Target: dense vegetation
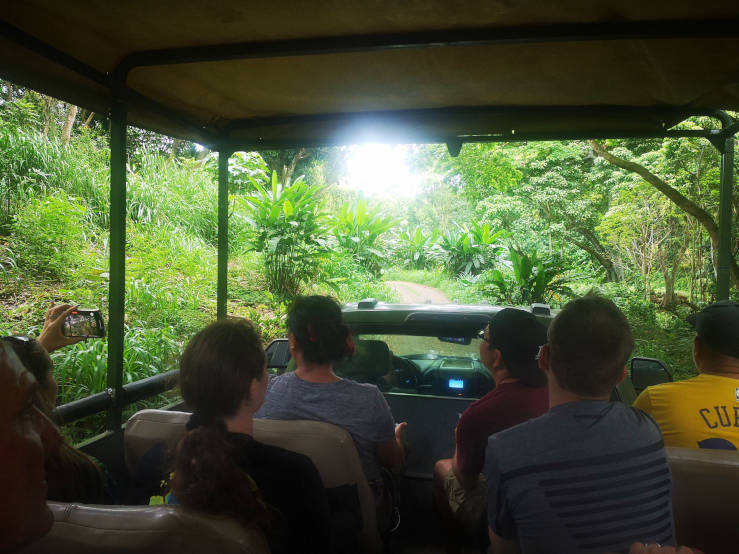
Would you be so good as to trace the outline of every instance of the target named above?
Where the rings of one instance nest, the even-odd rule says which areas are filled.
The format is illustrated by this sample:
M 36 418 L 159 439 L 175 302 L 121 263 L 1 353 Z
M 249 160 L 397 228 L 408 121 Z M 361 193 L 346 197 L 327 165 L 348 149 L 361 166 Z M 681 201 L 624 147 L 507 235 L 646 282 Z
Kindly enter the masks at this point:
M 370 296 L 383 300 L 396 299 L 383 280 L 405 280 L 438 286 L 456 301 L 519 305 L 545 301 L 556 307 L 594 287 L 615 300 L 627 312 L 637 337 L 637 354 L 664 358 L 680 378 L 691 374 L 689 312 L 715 299 L 716 218 L 718 201 L 718 155 L 709 143 L 696 139 L 465 145 L 457 159 L 450 156 L 443 145 L 413 146 L 408 159 L 416 173 L 423 175 L 423 190 L 414 198 L 385 198 L 381 202 L 344 187 L 348 148 L 236 153 L 230 160 L 229 313 L 255 320 L 266 340 L 281 335 L 286 302 L 296 293 L 329 293 L 346 302 Z M 0 267 L 0 332 L 36 334 L 51 299 L 107 309 L 109 173 L 107 119 L 5 82 L 0 89 Z M 127 221 L 125 379 L 129 382 L 174 367 L 183 341 L 215 316 L 216 208 L 216 155 L 184 142 L 133 128 L 129 129 Z M 106 341 L 89 341 L 54 353 L 62 403 L 105 388 Z M 734 258 L 732 295 L 736 295 L 739 276 Z M 712 120 L 696 119 L 683 125 L 711 126 Z M 735 221 L 739 198 L 734 198 Z

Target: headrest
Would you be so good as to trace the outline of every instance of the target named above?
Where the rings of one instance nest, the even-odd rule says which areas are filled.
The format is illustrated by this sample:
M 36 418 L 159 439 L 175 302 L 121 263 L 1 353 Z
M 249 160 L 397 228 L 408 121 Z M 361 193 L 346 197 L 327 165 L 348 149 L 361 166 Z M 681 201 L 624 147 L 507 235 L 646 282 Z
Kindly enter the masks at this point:
M 186 433 L 185 425 L 190 417 L 190 413 L 184 412 L 150 409 L 146 409 L 135 413 L 127 422 L 124 434 L 125 463 L 130 475 L 134 475 L 139 459 L 158 443 L 164 442 L 170 452 L 174 452 L 179 441 Z
M 255 527 L 246 528 L 233 519 L 188 511 L 176 506 L 95 506 L 48 502 L 56 520 L 49 534 L 23 550 L 21 554 L 57 554 L 68 552 L 79 554 L 96 554 L 102 552 L 116 554 L 132 553 L 143 554 L 201 554 L 205 552 L 216 552 L 226 554 L 269 554 L 269 549 L 262 533 Z
M 355 351 L 353 355 L 334 364 L 334 370 L 337 375 L 353 379 L 372 382 L 387 374 L 392 372 L 392 355 L 388 346 L 385 342 L 378 340 L 357 340 L 355 344 Z

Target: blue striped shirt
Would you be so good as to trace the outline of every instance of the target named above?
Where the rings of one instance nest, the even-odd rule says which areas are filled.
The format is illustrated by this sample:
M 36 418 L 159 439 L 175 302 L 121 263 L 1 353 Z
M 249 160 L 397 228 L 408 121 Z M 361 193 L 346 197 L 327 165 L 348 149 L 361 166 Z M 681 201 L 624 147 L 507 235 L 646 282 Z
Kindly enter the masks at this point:
M 623 404 L 600 401 L 583 401 L 564 404 L 551 409 L 543 416 L 493 435 L 488 440 L 485 470 L 488 487 L 488 524 L 499 537 L 518 540 L 522 553 L 585 553 L 626 552 L 634 541 L 674 544 L 674 530 L 671 504 L 672 484 L 659 429 L 649 415 Z

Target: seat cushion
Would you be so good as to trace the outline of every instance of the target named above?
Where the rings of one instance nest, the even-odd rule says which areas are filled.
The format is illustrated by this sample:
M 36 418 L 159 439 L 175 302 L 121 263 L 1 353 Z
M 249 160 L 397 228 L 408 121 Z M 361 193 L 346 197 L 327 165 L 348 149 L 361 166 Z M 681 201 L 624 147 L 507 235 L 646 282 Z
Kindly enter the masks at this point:
M 667 448 L 667 458 L 673 475 L 673 507 L 676 535 L 678 543 L 699 548 L 707 553 L 723 553 L 736 552 L 739 541 L 739 502 L 739 452 L 734 451 L 680 448 Z
M 24 554 L 58 554 L 68 552 L 78 554 L 118 553 L 157 554 L 201 554 L 205 552 L 216 552 L 226 554 L 266 554 L 270 552 L 261 530 L 255 527 L 246 528 L 234 519 L 197 513 L 175 506 L 97 506 L 49 502 L 49 506 L 54 514 L 55 522 L 49 534 L 20 552 Z

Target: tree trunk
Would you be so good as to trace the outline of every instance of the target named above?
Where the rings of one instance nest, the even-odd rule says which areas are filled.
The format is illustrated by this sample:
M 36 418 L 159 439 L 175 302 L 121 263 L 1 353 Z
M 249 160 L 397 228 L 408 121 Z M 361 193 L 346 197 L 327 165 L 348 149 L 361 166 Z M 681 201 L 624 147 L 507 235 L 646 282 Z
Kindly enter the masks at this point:
M 586 252 L 594 258 L 606 271 L 606 282 L 619 282 L 622 280 L 623 276 L 619 269 L 602 249 L 599 249 L 589 244 L 570 236 L 565 235 L 565 239 Z
M 645 168 L 639 164 L 613 156 L 605 147 L 594 140 L 589 141 L 594 152 L 613 165 L 637 174 L 663 194 L 682 210 L 696 219 L 707 231 L 711 240 L 713 252 L 718 249 L 718 226 L 711 215 L 701 207 Z M 739 287 L 739 265 L 734 257 L 730 255 L 730 274 L 735 287 Z
M 662 300 L 661 306 L 666 309 L 673 310 L 677 304 L 677 300 L 674 286 L 678 271 L 683 257 L 688 247 L 688 243 L 686 240 L 681 247 L 674 260 L 670 268 L 666 262 L 663 267 L 663 274 L 665 282 L 665 293 Z
M 6 85 L 6 99 L 5 97 L 6 102 L 12 102 L 13 98 L 14 86 L 10 81 L 5 81 Z
M 303 159 L 308 157 L 309 155 L 305 148 L 300 148 L 296 154 L 292 158 L 288 164 L 283 166 L 282 177 L 282 181 L 283 187 L 287 187 L 291 184 L 292 176 L 299 161 Z
M 92 120 L 95 114 L 95 112 L 93 111 L 91 111 L 83 124 L 84 127 L 89 128 Z
M 74 122 L 77 114 L 78 108 L 76 105 L 72 105 L 70 104 L 68 109 L 64 126 L 62 132 L 62 141 L 65 147 L 69 146 L 71 139 L 71 135 Z
M 172 147 L 168 158 L 170 161 L 174 159 L 177 155 L 177 151 L 182 141 L 181 139 L 173 139 Z
M 52 103 L 52 99 L 44 94 L 43 99 L 43 109 L 44 121 L 42 135 L 44 139 L 48 139 L 48 134 L 50 125 L 52 108 L 51 103 Z

